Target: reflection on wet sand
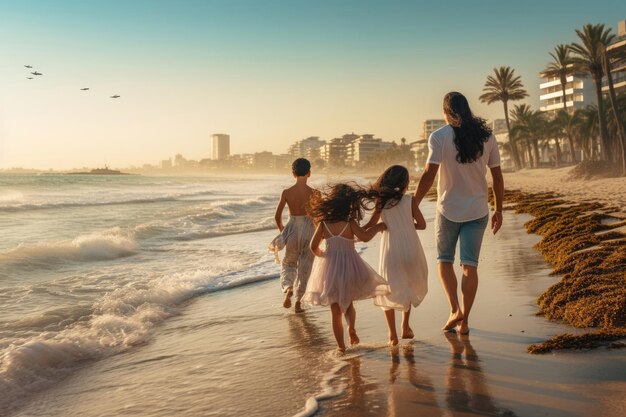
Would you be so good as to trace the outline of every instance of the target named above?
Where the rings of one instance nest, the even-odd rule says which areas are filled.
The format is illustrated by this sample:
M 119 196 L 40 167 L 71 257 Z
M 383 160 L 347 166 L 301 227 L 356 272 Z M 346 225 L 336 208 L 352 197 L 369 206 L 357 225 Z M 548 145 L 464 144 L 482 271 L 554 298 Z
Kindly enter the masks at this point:
M 496 407 L 490 394 L 486 379 L 482 371 L 479 358 L 471 343 L 468 335 L 458 335 L 454 333 L 446 333 L 445 336 L 450 346 L 451 359 L 446 378 L 446 404 L 452 415 L 475 416 L 512 416 L 516 415 L 508 410 L 504 410 Z
M 391 350 L 391 364 L 389 381 L 387 417 L 395 417 L 421 415 L 437 417 L 443 415 L 441 410 L 437 402 L 435 390 L 430 378 L 416 363 L 413 351 L 413 346 L 409 345 L 403 351 L 404 361 L 407 367 L 401 366 L 400 354 L 398 349 Z M 406 378 L 402 378 L 402 370 L 406 369 Z
M 314 352 L 318 353 L 320 351 L 327 350 L 329 341 L 327 335 L 317 323 L 315 317 L 311 317 L 305 314 L 295 314 L 286 316 L 289 327 L 289 331 L 291 338 L 290 345 L 302 351 L 303 354 L 310 354 Z

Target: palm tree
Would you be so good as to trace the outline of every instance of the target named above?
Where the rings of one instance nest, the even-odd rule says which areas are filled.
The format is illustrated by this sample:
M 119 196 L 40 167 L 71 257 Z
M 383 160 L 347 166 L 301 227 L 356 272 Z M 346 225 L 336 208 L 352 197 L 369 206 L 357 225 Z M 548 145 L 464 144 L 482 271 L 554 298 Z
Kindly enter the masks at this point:
M 570 55 L 570 49 L 569 45 L 559 44 L 554 48 L 554 52 L 549 53 L 553 59 L 542 73 L 542 77 L 549 78 L 558 78 L 560 81 L 562 92 L 562 101 L 564 111 L 567 112 L 567 103 L 566 92 L 567 78 L 573 71 L 572 61 Z M 570 149 L 570 156 L 573 163 L 576 163 L 575 152 L 573 146 L 573 140 L 571 134 L 567 130 L 567 136 Z
M 558 114 L 558 116 L 551 120 L 544 120 L 545 129 L 544 132 L 544 137 L 546 140 L 546 144 L 549 146 L 550 139 L 554 139 L 555 143 L 555 149 L 556 153 L 555 158 L 555 165 L 558 169 L 560 166 L 562 155 L 560 144 L 560 139 L 570 133 L 568 129 L 567 130 L 567 125 L 563 127 L 563 120 L 558 117 L 563 115 L 567 116 L 568 115 L 565 111 L 561 110 Z
M 530 106 L 526 104 L 515 105 L 511 112 L 511 117 L 513 121 L 511 130 L 511 134 L 517 138 L 525 138 L 530 162 L 533 167 L 538 167 L 540 162 L 539 143 L 539 139 L 546 136 L 546 127 L 545 113 L 538 111 L 533 111 Z
M 581 43 L 572 43 L 570 47 L 571 51 L 575 54 L 572 59 L 577 68 L 590 74 L 594 83 L 596 92 L 602 159 L 609 160 L 609 140 L 602 96 L 603 57 L 605 48 L 611 43 L 614 38 L 610 28 L 605 29 L 604 24 L 586 24 L 581 31 L 577 29 L 576 33 L 580 39 Z
M 611 58 L 605 46 L 602 51 L 603 53 L 602 58 L 604 72 L 606 75 L 613 120 L 615 125 L 618 138 L 620 143 L 622 164 L 622 175 L 626 177 L 626 134 L 623 119 L 620 117 L 618 107 L 611 71 Z
M 560 110 L 556 115 L 552 123 L 554 129 L 552 133 L 559 137 L 563 137 L 567 138 L 570 152 L 571 163 L 575 163 L 576 161 L 574 143 L 575 125 L 576 120 L 575 117 L 576 112 L 570 114 L 563 110 Z
M 489 75 L 483 89 L 483 93 L 480 97 L 480 101 L 490 104 L 500 100 L 503 104 L 506 124 L 509 135 L 509 141 L 511 145 L 511 152 L 517 169 L 521 169 L 521 161 L 518 152 L 511 136 L 511 128 L 509 119 L 508 102 L 520 100 L 528 96 L 528 94 L 524 88 L 520 76 L 514 75 L 514 68 L 502 66 L 498 68 L 494 68 L 494 75 Z
M 595 141 L 598 135 L 598 117 L 597 106 L 590 105 L 584 108 L 576 110 L 572 118 L 574 137 L 583 153 L 583 160 L 595 160 L 597 147 Z

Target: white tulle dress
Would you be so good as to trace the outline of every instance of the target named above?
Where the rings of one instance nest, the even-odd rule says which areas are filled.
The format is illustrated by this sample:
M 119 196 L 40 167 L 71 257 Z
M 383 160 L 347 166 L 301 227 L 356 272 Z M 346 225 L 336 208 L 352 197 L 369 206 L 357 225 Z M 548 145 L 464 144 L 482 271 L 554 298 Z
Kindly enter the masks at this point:
M 349 225 L 349 222 L 338 235 L 333 235 L 325 224 L 323 223 L 331 237 L 326 238 L 326 248 L 322 256 L 315 258 L 305 294 L 302 299 L 306 304 L 327 306 L 337 302 L 344 313 L 352 301 L 371 298 L 389 293 L 389 287 L 383 278 L 362 259 L 356 251 L 353 240 L 341 236 Z
M 387 230 L 382 233 L 379 269 L 379 274 L 389 283 L 390 293 L 376 297 L 375 304 L 387 310 L 392 309 L 408 311 L 411 306 L 416 307 L 422 302 L 428 292 L 428 269 L 425 255 L 414 225 L 412 210 L 412 195 L 406 194 L 395 206 L 381 210 L 381 220 L 386 224 Z

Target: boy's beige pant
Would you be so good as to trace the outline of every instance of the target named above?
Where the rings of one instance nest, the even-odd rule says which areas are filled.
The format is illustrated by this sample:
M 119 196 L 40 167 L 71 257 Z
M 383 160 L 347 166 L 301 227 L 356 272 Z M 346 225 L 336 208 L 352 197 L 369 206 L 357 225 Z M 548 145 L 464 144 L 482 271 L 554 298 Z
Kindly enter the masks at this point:
M 280 281 L 283 292 L 287 292 L 288 288 L 292 288 L 298 301 L 304 295 L 314 258 L 309 246 L 314 232 L 314 225 L 311 219 L 307 216 L 291 216 L 283 231 L 283 235 L 285 240 L 285 254 L 281 268 Z

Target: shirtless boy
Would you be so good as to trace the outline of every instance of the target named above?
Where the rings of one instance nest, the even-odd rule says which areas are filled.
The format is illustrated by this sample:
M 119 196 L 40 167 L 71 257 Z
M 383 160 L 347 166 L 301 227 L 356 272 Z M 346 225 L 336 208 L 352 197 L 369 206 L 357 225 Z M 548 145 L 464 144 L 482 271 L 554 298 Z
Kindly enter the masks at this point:
M 301 299 L 305 292 L 314 257 L 309 248 L 309 244 L 315 229 L 312 219 L 306 214 L 306 206 L 314 191 L 311 187 L 307 186 L 307 181 L 310 176 L 310 162 L 303 158 L 298 158 L 292 164 L 292 173 L 295 179 L 295 184 L 282 192 L 275 214 L 276 225 L 282 234 L 285 242 L 285 254 L 281 267 L 280 284 L 285 296 L 283 304 L 285 308 L 291 308 L 291 298 L 295 291 L 296 299 L 294 312 L 299 313 L 304 311 L 301 306 Z M 282 214 L 286 204 L 288 208 L 290 217 L 285 227 L 282 222 Z

